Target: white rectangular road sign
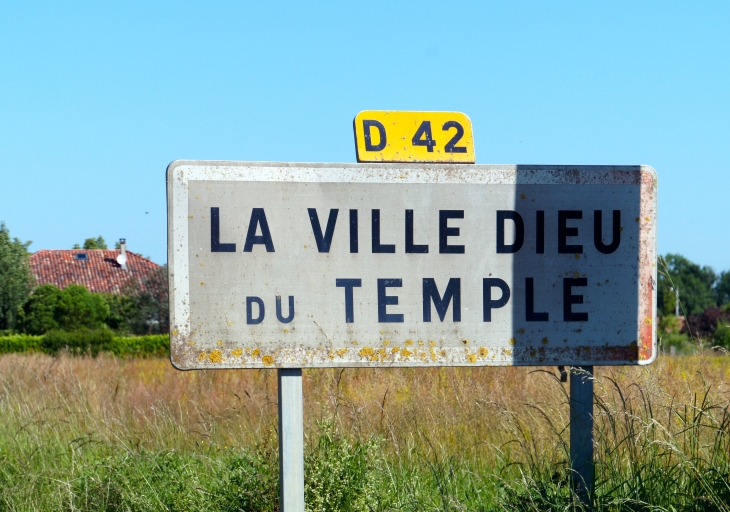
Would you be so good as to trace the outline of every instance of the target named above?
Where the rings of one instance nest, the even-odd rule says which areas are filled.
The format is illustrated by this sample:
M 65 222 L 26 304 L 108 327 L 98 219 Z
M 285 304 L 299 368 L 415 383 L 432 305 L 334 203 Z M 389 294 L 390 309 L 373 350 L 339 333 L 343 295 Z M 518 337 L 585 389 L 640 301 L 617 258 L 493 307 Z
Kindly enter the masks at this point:
M 175 161 L 167 170 L 172 362 L 179 369 L 290 367 L 494 365 L 573 365 L 648 364 L 656 357 L 655 315 L 657 178 L 651 166 L 549 166 L 410 164 L 313 164 L 193 161 Z

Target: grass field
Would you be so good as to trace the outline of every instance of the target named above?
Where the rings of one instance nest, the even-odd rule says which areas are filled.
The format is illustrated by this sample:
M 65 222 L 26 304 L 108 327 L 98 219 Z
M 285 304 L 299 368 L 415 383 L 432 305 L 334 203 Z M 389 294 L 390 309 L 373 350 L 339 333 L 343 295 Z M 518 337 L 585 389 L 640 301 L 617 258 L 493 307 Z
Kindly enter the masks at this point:
M 272 370 L 178 372 L 163 358 L 81 357 L 7 354 L 0 361 L 0 510 L 277 510 L 276 372 Z M 375 370 L 356 369 L 305 371 L 306 497 L 309 510 L 575 510 L 569 486 L 567 385 L 558 382 L 556 368 L 444 368 Z M 730 356 L 663 357 L 647 368 L 596 368 L 596 510 L 730 510 Z

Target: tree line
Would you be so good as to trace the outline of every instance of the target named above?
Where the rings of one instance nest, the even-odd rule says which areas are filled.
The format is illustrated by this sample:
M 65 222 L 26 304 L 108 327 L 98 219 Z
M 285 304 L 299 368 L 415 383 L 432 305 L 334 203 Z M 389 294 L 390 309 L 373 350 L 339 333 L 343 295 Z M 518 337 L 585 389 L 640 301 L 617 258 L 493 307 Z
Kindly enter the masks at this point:
M 666 347 L 673 347 L 685 351 L 697 346 L 719 346 L 730 350 L 730 270 L 717 273 L 709 266 L 701 266 L 678 254 L 668 254 L 658 259 L 657 305 L 659 318 L 658 335 L 660 343 Z
M 701 266 L 678 254 L 668 254 L 659 258 L 658 267 L 658 307 L 660 316 L 672 315 L 675 313 L 676 297 L 679 296 L 679 311 L 682 316 L 700 315 L 709 308 L 726 307 L 730 301 L 730 271 L 725 271 L 718 274 L 709 266 Z
M 117 334 L 132 334 L 137 335 L 167 333 L 169 328 L 167 268 L 163 266 L 138 279 L 130 279 L 120 294 L 93 293 L 80 285 L 70 285 L 62 290 L 50 284 L 36 285 L 30 269 L 28 248 L 31 243 L 12 237 L 5 223 L 0 223 L 0 331 L 33 334 L 43 334 L 53 331 L 70 331 L 107 329 Z M 106 249 L 105 240 L 101 237 L 86 239 L 83 249 Z
M 167 268 L 163 267 L 138 280 L 132 279 L 120 295 L 91 293 L 82 286 L 72 285 L 60 290 L 52 285 L 36 285 L 30 272 L 28 247 L 31 243 L 12 238 L 5 223 L 0 223 L 0 330 L 40 334 L 53 330 L 70 330 L 107 328 L 122 334 L 151 334 L 167 332 L 169 327 L 167 287 Z M 660 325 L 667 332 L 683 330 L 687 335 L 726 340 L 730 348 L 730 271 L 716 273 L 710 266 L 701 266 L 678 254 L 668 254 L 658 259 L 657 305 L 659 317 L 665 319 Z M 103 249 L 108 248 L 102 236 L 84 240 L 83 249 Z M 680 316 L 687 317 L 683 328 L 673 320 L 678 295 Z

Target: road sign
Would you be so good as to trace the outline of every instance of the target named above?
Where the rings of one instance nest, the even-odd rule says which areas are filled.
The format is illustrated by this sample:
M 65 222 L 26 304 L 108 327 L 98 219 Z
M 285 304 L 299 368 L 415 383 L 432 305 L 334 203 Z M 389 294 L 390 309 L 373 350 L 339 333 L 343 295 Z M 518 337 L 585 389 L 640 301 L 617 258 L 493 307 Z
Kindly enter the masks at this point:
M 176 161 L 167 168 L 169 260 L 171 285 L 171 359 L 177 368 L 278 368 L 476 365 L 575 365 L 648 364 L 655 358 L 656 208 L 657 176 L 651 167 L 379 164 L 318 164 Z
M 465 114 L 458 112 L 367 111 L 362 111 L 355 117 L 354 126 L 357 158 L 359 162 L 432 162 L 475 163 L 475 154 L 471 121 Z

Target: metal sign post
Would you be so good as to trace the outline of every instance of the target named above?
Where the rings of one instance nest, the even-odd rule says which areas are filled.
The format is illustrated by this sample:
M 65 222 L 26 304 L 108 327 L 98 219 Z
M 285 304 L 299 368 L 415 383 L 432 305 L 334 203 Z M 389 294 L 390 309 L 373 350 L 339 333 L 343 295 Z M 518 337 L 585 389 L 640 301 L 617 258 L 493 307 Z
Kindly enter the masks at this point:
M 573 483 L 573 487 L 581 502 L 587 505 L 591 510 L 594 486 L 593 437 L 593 414 L 594 410 L 593 401 L 594 384 L 593 377 L 593 366 L 579 366 L 571 368 L 570 375 L 570 445 L 571 479 Z
M 304 501 L 303 412 L 302 369 L 278 369 L 278 406 L 279 428 L 279 459 L 280 511 L 285 512 L 304 512 Z

